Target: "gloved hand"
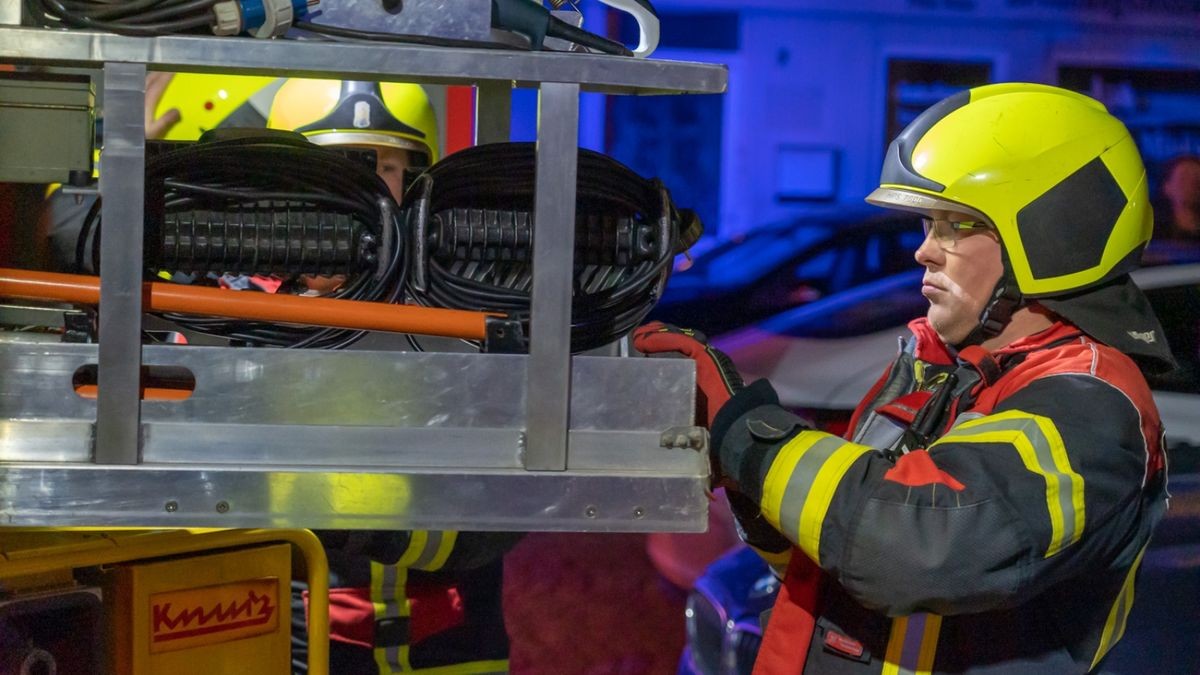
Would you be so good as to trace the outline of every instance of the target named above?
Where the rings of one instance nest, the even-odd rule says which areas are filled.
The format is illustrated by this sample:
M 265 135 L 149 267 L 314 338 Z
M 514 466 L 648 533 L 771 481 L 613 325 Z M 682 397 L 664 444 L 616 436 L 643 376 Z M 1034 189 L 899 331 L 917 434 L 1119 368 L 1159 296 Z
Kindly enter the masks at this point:
M 697 417 L 710 431 L 710 457 L 713 485 L 744 493 L 753 500 L 761 498 L 759 481 L 765 454 L 770 446 L 789 437 L 795 430 L 811 428 L 809 424 L 779 406 L 778 396 L 768 381 L 761 379 L 746 386 L 727 355 L 708 345 L 702 333 L 657 322 L 653 322 L 634 331 L 633 347 L 646 354 L 676 352 L 693 359 L 697 369 Z M 733 427 L 743 415 L 759 409 L 763 418 L 752 427 L 761 433 L 752 432 L 750 426 Z M 764 430 L 778 437 L 758 438 Z
M 697 402 L 697 421 L 710 429 L 718 411 L 735 393 L 744 387 L 742 378 L 727 355 L 709 345 L 703 333 L 690 329 L 685 329 L 655 321 L 638 328 L 633 332 L 633 347 L 645 354 L 655 354 L 675 351 L 696 361 Z
M 707 340 L 703 333 L 658 322 L 652 322 L 635 330 L 633 334 L 633 346 L 644 354 L 675 352 L 695 360 L 697 389 L 696 402 L 696 415 L 698 423 L 712 430 L 718 412 L 743 386 L 742 378 L 727 355 L 708 345 Z M 724 480 L 717 451 L 718 445 L 714 432 L 710 437 L 710 452 L 711 482 L 714 487 L 723 484 Z

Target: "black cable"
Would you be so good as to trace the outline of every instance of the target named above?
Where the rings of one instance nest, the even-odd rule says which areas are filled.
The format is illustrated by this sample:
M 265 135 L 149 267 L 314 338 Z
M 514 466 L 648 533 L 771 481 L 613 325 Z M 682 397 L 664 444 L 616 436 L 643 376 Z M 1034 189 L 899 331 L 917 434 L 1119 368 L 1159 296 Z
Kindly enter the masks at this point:
M 161 0 L 132 0 L 128 2 L 114 3 L 105 3 L 100 7 L 95 7 L 97 3 L 83 2 L 76 0 L 60 0 L 60 4 L 64 9 L 68 9 L 73 13 L 85 14 L 94 19 L 103 20 L 112 20 L 124 18 L 153 8 L 161 4 Z
M 130 21 L 139 24 L 146 24 L 161 20 L 176 19 L 183 17 L 194 18 L 198 15 L 204 18 L 211 24 L 213 20 L 211 13 L 212 8 L 218 0 L 186 0 L 143 13 L 139 13 L 130 17 Z
M 29 0 L 30 14 L 39 25 L 50 27 L 88 28 L 135 36 L 152 36 L 183 32 L 212 25 L 215 19 L 211 9 L 219 0 L 137 0 L 121 3 L 113 3 L 84 0 Z
M 292 27 L 322 36 L 377 42 L 385 42 L 443 47 L 492 49 L 507 50 L 528 51 L 529 47 L 521 47 L 498 42 L 469 40 L 412 34 L 401 34 L 370 31 L 312 23 L 308 21 L 295 21 Z
M 87 269 L 84 263 L 90 234 L 99 217 L 101 200 L 97 198 L 92 204 L 84 219 L 80 233 L 77 238 L 75 254 L 75 272 L 84 273 Z M 95 274 L 99 273 L 98 266 L 91 271 Z M 94 250 L 98 250 L 98 243 L 93 243 Z
M 684 223 L 657 181 L 647 180 L 607 156 L 585 150 L 578 151 L 577 218 L 583 227 L 603 227 L 623 223 L 629 227 L 649 227 L 659 233 L 652 257 L 623 265 L 590 265 L 577 262 L 574 276 L 571 349 L 577 353 L 612 343 L 640 324 L 655 304 L 669 274 Z M 509 143 L 470 148 L 454 154 L 428 170 L 409 190 L 404 201 L 411 223 L 425 218 L 427 230 L 432 216 L 454 208 L 508 210 L 532 215 L 536 166 L 533 144 Z M 424 261 L 426 283 L 423 289 L 415 288 L 410 278 L 409 297 L 418 304 L 470 310 L 500 311 L 529 325 L 532 277 L 531 250 L 506 251 L 522 259 L 486 261 L 462 259 L 471 253 L 457 253 L 454 245 L 439 254 L 435 242 L 429 242 L 430 257 Z M 473 229 L 469 237 L 484 236 Z M 602 218 L 587 220 L 588 214 Z
M 343 284 L 325 297 L 389 303 L 400 302 L 409 267 L 406 235 L 386 184 L 368 166 L 333 150 L 314 145 L 301 138 L 274 133 L 239 138 L 228 138 L 183 145 L 146 159 L 146 230 L 149 243 L 161 228 L 164 214 L 198 209 L 221 213 L 269 209 L 281 205 L 347 215 L 356 221 L 377 241 L 384 241 L 383 228 L 390 228 L 391 255 L 381 264 L 348 276 Z M 296 348 L 340 348 L 350 345 L 366 333 L 359 331 L 164 313 L 165 318 L 194 331 L 257 345 Z M 76 262 L 82 267 L 89 249 L 97 271 L 101 231 L 98 201 L 85 220 L 76 249 Z M 284 287 L 299 286 L 299 277 L 286 278 Z M 146 277 L 155 278 L 158 270 L 148 267 Z
M 551 16 L 547 28 L 546 35 L 568 41 L 602 53 L 629 57 L 633 56 L 633 52 L 620 43 L 577 27 L 558 18 Z
M 29 14 L 40 26 L 93 29 L 134 36 L 153 36 L 192 31 L 201 28 L 211 28 L 217 19 L 212 9 L 220 0 L 132 0 L 117 2 L 107 2 L 103 0 L 24 0 Z M 414 34 L 399 34 L 341 27 L 296 20 L 292 24 L 294 28 L 325 38 L 445 47 L 528 51 L 532 46 L 520 46 L 498 42 L 469 40 Z M 547 34 L 587 46 L 599 51 L 629 55 L 628 50 L 622 45 L 579 29 L 550 16 Z

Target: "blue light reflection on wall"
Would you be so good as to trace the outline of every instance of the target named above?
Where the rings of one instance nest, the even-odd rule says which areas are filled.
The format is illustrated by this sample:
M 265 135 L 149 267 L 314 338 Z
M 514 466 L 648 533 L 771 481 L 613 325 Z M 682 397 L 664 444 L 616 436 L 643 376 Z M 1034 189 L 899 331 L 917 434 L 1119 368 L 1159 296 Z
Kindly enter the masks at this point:
M 582 93 L 580 99 L 579 140 L 580 147 L 597 151 L 603 151 L 603 138 L 606 95 L 594 93 Z M 537 130 L 537 89 L 514 89 L 512 96 L 512 111 L 510 127 L 510 140 L 517 142 L 536 142 Z
M 538 91 L 534 89 L 514 89 L 512 97 L 512 118 L 510 128 L 510 140 L 515 141 L 535 141 L 537 128 L 537 97 Z

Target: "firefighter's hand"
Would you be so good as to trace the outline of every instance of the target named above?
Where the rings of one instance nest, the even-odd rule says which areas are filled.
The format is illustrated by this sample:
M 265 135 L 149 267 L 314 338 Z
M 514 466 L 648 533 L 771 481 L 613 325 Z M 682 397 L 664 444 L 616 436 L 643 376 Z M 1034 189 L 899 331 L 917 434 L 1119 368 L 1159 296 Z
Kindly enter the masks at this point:
M 697 400 L 697 422 L 710 429 L 718 411 L 736 392 L 743 388 L 742 378 L 727 355 L 708 345 L 705 336 L 697 331 L 677 327 L 659 322 L 652 322 L 635 330 L 633 334 L 633 347 L 644 354 L 675 352 L 690 358 L 696 362 Z
M 173 73 L 153 72 L 147 74 L 146 83 L 145 108 L 145 136 L 149 139 L 162 139 L 181 119 L 181 114 L 178 109 L 172 108 L 164 112 L 162 116 L 157 118 L 154 116 L 158 105 L 168 85 L 173 77 Z
M 727 355 L 708 345 L 702 333 L 657 322 L 653 322 L 635 330 L 633 337 L 633 347 L 645 354 L 676 352 L 694 360 L 697 368 L 697 417 L 710 431 L 710 459 L 713 485 L 754 496 L 760 490 L 755 475 L 769 446 L 776 440 L 784 440 L 797 430 L 808 429 L 811 425 L 780 407 L 778 396 L 768 381 L 760 379 L 746 386 Z M 760 424 L 742 424 L 735 429 L 735 423 L 752 412 L 764 418 L 751 420 Z M 755 437 L 755 430 L 778 432 L 779 439 Z

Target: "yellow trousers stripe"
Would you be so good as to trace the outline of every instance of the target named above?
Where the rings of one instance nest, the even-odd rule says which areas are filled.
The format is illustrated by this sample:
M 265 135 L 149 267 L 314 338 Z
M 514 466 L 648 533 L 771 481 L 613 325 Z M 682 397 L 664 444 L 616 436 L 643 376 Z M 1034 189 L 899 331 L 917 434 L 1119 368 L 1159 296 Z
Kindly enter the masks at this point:
M 387 565 L 371 562 L 371 597 L 375 610 L 375 620 L 410 617 L 411 611 L 406 592 L 407 569 L 396 565 Z M 373 655 L 380 673 L 390 673 L 412 670 L 409 661 L 409 646 L 404 644 L 397 646 L 379 646 L 374 649 Z
M 932 675 L 942 620 L 940 615 L 923 613 L 894 619 L 885 652 L 882 675 Z

